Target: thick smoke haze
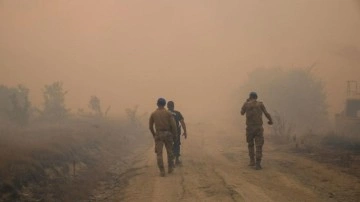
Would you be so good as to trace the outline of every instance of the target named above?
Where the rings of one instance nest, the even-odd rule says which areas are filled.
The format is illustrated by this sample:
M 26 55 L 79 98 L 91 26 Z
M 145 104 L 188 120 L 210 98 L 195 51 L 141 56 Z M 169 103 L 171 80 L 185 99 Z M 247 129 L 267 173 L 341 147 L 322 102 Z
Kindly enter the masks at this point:
M 155 1 L 141 0 L 108 0 L 104 1 L 86 0 L 50 0 L 0 0 L 0 80 L 2 84 L 9 85 L 23 84 L 31 89 L 31 99 L 34 105 L 42 105 L 42 87 L 55 81 L 62 81 L 68 92 L 66 104 L 75 111 L 79 108 L 86 108 L 91 95 L 97 95 L 105 106 L 112 105 L 110 114 L 122 114 L 124 109 L 139 105 L 141 111 L 152 111 L 155 107 L 155 102 L 158 97 L 164 97 L 175 101 L 176 107 L 182 111 L 188 120 L 194 121 L 206 117 L 213 119 L 231 117 L 239 112 L 241 101 L 235 99 L 238 89 L 248 77 L 248 73 L 259 67 L 307 68 L 314 65 L 312 70 L 319 79 L 323 80 L 330 108 L 330 115 L 340 111 L 343 106 L 347 80 L 360 80 L 360 1 L 350 0 L 274 0 L 270 1 L 256 0 L 209 0 L 181 1 L 159 0 Z

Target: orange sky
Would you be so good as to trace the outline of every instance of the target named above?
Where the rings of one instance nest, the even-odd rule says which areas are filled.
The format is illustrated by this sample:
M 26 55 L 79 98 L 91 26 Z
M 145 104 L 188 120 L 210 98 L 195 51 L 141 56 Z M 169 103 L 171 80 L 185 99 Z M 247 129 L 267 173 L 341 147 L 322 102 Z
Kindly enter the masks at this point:
M 151 112 L 155 107 L 155 101 L 160 96 L 175 100 L 178 108 L 194 120 L 205 116 L 213 117 L 221 113 L 237 113 L 239 109 L 233 105 L 239 101 L 233 99 L 233 95 L 252 69 L 260 67 L 270 68 L 274 67 L 295 68 L 306 67 L 316 63 L 314 72 L 326 85 L 330 112 L 334 113 L 341 110 L 345 91 L 346 80 L 360 80 L 360 3 L 356 0 L 225 0 L 185 0 L 181 1 L 159 0 L 152 1 L 144 0 L 26 0 L 0 0 L 0 82 L 7 85 L 24 84 L 30 88 L 33 103 L 37 105 L 42 104 L 41 89 L 43 85 L 56 81 L 63 81 L 65 89 L 69 90 L 67 105 L 75 110 L 80 107 L 85 108 L 91 95 L 98 95 L 105 106 L 112 105 L 112 113 L 122 112 L 124 108 L 140 105 L 140 110 Z

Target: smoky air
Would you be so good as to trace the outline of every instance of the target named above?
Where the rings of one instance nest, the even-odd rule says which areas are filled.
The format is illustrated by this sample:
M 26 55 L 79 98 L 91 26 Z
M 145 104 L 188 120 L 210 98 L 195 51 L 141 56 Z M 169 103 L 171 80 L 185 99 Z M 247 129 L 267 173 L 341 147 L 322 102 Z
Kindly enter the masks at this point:
M 293 201 L 355 201 L 359 198 L 360 134 L 360 5 L 358 0 L 342 1 L 338 0 L 288 1 L 212 0 L 184 1 L 108 0 L 104 1 L 86 0 L 71 1 L 17 0 L 0 0 L 0 201 L 83 201 Z M 157 98 L 174 101 L 176 109 L 182 114 L 187 134 L 184 136 L 184 125 L 180 131 L 180 164 L 176 164 L 173 172 L 159 176 L 159 135 L 157 130 L 154 138 L 149 128 L 149 119 L 157 108 Z M 263 138 L 254 138 L 254 146 L 249 139 L 252 126 L 246 125 L 248 116 L 240 113 L 251 92 L 255 91 L 272 119 L 272 126 L 263 114 Z M 254 158 L 262 154 L 261 171 L 250 165 L 253 146 Z M 165 171 L 168 167 L 168 152 L 164 146 L 162 152 Z M 174 139 L 168 144 L 179 144 Z

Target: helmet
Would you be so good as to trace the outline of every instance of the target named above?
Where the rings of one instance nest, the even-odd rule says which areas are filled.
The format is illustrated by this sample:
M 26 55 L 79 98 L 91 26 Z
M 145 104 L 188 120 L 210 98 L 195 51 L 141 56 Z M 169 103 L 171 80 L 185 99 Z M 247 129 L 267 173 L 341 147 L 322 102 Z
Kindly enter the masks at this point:
M 159 98 L 157 101 L 157 105 L 160 106 L 165 106 L 166 104 L 166 100 L 163 98 Z
M 249 97 L 250 98 L 257 99 L 258 97 L 256 92 L 250 92 Z

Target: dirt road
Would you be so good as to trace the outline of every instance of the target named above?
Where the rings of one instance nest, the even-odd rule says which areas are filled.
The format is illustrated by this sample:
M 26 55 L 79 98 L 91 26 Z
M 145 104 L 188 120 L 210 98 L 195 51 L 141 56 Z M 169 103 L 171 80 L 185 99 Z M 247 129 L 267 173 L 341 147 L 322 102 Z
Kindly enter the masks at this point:
M 247 166 L 248 160 L 247 149 L 242 131 L 231 132 L 225 129 L 210 129 L 204 125 L 191 128 L 188 140 L 183 140 L 182 151 L 183 166 L 176 168 L 174 173 L 166 175 L 166 177 L 160 177 L 156 162 L 153 146 L 148 147 L 146 153 L 140 152 L 134 157 L 134 162 L 123 172 L 114 173 L 114 179 L 104 183 L 102 189 L 97 190 L 97 194 L 96 201 L 219 201 L 225 202 L 238 201 L 321 201 L 360 201 L 360 179 L 343 173 L 339 170 L 328 165 L 321 164 L 301 156 L 280 151 L 267 141 L 264 148 L 263 170 L 258 171 Z

